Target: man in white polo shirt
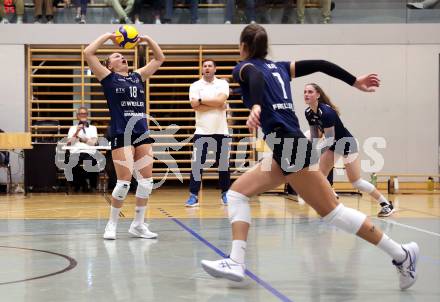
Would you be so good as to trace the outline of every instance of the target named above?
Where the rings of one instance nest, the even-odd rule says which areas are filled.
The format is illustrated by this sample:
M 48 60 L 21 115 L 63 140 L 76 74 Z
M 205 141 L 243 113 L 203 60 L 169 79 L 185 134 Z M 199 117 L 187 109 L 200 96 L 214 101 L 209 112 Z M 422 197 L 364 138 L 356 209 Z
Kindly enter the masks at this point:
M 191 107 L 195 110 L 196 126 L 196 130 L 194 136 L 194 144 L 192 162 L 192 169 L 190 181 L 190 196 L 185 205 L 191 207 L 198 206 L 198 194 L 200 189 L 203 167 L 210 166 L 206 161 L 207 155 L 213 153 L 215 156 L 215 164 L 219 169 L 219 182 L 221 190 L 221 200 L 224 205 L 227 205 L 226 193 L 230 185 L 229 160 L 230 143 L 231 139 L 229 135 L 226 112 L 227 106 L 226 102 L 229 96 L 229 84 L 224 80 L 215 77 L 216 69 L 216 63 L 212 60 L 204 60 L 202 64 L 202 78 L 191 85 L 189 95 L 191 103 Z
M 73 182 L 75 191 L 78 192 L 82 186 L 85 191 L 94 190 L 96 189 L 98 173 L 94 172 L 87 172 L 79 165 L 85 160 L 92 160 L 92 164 L 96 166 L 96 160 L 91 156 L 95 154 L 96 150 L 87 150 L 88 147 L 96 145 L 98 137 L 96 127 L 89 124 L 88 119 L 88 111 L 86 107 L 78 107 L 77 114 L 78 124 L 70 127 L 68 134 L 68 140 L 67 144 L 75 148 L 70 150 L 71 154 L 79 154 L 79 160 L 77 165 L 72 169 L 73 175 Z M 86 179 L 89 179 L 89 184 L 87 184 Z

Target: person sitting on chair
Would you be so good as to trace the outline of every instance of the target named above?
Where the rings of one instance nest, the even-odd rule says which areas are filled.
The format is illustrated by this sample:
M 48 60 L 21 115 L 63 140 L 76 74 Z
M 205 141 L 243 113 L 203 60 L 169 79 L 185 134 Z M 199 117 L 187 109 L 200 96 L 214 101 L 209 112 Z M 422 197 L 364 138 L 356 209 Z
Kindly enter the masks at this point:
M 96 161 L 93 156 L 97 150 L 86 150 L 91 146 L 96 145 L 98 137 L 97 132 L 97 128 L 94 126 L 89 124 L 88 119 L 88 111 L 86 107 L 78 107 L 77 114 L 78 124 L 70 127 L 68 134 L 68 143 L 66 144 L 76 148 L 69 151 L 72 154 L 79 154 L 79 160 L 77 165 L 73 169 L 73 183 L 75 192 L 79 191 L 81 186 L 86 191 L 92 190 L 92 191 L 96 189 L 98 172 L 88 172 L 80 166 L 84 160 L 92 160 L 93 166 L 96 165 Z M 88 185 L 86 179 L 90 180 Z

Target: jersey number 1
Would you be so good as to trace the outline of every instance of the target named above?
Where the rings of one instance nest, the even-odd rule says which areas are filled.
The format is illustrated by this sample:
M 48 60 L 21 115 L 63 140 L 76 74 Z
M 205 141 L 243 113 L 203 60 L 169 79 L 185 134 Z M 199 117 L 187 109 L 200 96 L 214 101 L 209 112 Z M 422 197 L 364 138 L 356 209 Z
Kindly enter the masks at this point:
M 137 96 L 137 87 L 135 86 L 131 86 L 129 87 L 130 91 L 130 97 L 136 98 Z
M 285 85 L 283 80 L 281 76 L 278 72 L 273 72 L 272 75 L 276 77 L 281 85 L 282 91 L 283 91 L 283 95 L 284 99 L 287 99 L 288 97 L 285 89 Z

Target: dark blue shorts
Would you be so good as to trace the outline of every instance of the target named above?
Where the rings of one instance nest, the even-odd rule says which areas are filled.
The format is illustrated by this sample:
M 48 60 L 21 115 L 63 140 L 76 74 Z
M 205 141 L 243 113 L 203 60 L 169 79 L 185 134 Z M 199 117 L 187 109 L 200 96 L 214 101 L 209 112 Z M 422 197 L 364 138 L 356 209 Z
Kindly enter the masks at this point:
M 284 175 L 286 175 L 297 172 L 319 162 L 319 152 L 312 147 L 312 143 L 301 133 L 281 133 L 277 131 L 276 134 L 276 140 L 280 140 L 279 143 L 271 144 L 269 136 L 266 136 L 266 142 L 273 152 L 273 158 L 280 167 Z
M 346 137 L 341 139 L 340 139 L 333 144 L 329 149 L 330 150 L 336 153 L 344 156 L 348 156 L 350 154 L 358 153 L 358 145 L 355 138 L 353 137 Z
M 128 146 L 132 146 L 137 147 L 144 144 L 150 144 L 154 143 L 154 140 L 148 136 L 147 137 L 140 140 L 138 139 L 144 134 L 140 134 L 132 133 L 130 138 L 125 141 L 124 134 L 118 135 L 115 136 L 111 138 L 111 149 L 113 150 L 124 147 Z

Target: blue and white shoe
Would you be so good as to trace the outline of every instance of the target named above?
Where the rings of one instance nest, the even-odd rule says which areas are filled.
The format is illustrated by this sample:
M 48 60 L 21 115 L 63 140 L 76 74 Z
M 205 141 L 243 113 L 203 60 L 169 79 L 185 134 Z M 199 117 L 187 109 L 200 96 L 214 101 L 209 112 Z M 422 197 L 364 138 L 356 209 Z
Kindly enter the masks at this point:
M 192 194 L 190 194 L 190 196 L 188 200 L 186 202 L 185 206 L 188 207 L 195 207 L 199 206 L 198 197 L 196 195 Z
M 225 259 L 214 261 L 202 260 L 201 263 L 203 269 L 210 275 L 216 278 L 224 278 L 232 281 L 239 282 L 243 281 L 245 276 L 245 264 L 240 264 L 234 261 L 229 258 Z
M 227 196 L 227 192 L 223 192 L 221 195 L 221 201 L 224 206 L 227 206 L 228 204 Z
M 416 282 L 417 276 L 416 271 L 416 267 L 419 256 L 419 248 L 416 242 L 410 242 L 410 243 L 402 245 L 402 249 L 406 252 L 406 256 L 405 260 L 399 263 L 393 260 L 392 262 L 396 267 L 399 274 L 399 284 L 401 289 L 404 290 L 412 286 Z

